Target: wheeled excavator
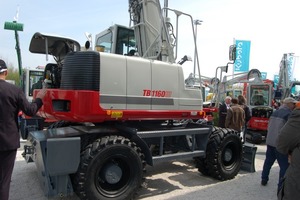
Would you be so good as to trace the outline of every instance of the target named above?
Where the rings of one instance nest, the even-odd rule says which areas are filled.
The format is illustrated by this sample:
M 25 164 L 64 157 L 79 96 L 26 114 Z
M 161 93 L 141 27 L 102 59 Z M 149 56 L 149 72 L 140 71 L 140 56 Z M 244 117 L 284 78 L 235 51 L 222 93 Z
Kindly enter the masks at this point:
M 50 63 L 45 66 L 44 75 L 47 91 L 43 101 L 44 105 L 38 113 L 40 117 L 57 121 L 44 129 L 24 131 L 21 136 L 27 140 L 23 155 L 27 162 L 35 162 L 42 187 L 46 196 L 50 197 L 71 195 L 75 192 L 80 199 L 109 199 L 120 200 L 132 198 L 143 182 L 147 165 L 154 166 L 158 163 L 190 158 L 195 160 L 196 166 L 202 174 L 221 180 L 233 179 L 240 170 L 242 159 L 242 143 L 238 133 L 231 129 L 224 129 L 207 124 L 204 119 L 202 88 L 185 84 L 183 68 L 185 62 L 189 60 L 187 55 L 177 61 L 178 38 L 177 31 L 166 14 L 173 11 L 177 17 L 186 17 L 190 20 L 194 43 L 192 48 L 198 56 L 192 15 L 166 7 L 161 8 L 160 0 L 129 0 L 129 13 L 132 24 L 130 27 L 114 25 L 96 36 L 95 50 L 81 50 L 79 43 L 72 39 L 37 32 L 33 35 L 29 50 L 33 53 L 41 53 L 54 56 L 57 63 Z M 198 72 L 200 75 L 200 68 L 198 63 Z M 34 96 L 39 91 L 35 89 Z

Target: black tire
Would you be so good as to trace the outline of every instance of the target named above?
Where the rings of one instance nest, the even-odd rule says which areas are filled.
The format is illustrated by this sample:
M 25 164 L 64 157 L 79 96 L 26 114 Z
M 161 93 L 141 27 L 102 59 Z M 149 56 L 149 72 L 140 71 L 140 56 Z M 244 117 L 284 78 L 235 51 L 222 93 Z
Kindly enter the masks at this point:
M 76 192 L 80 199 L 89 200 L 102 200 L 111 199 L 118 200 L 131 199 L 137 190 L 141 185 L 143 179 L 143 175 L 145 164 L 143 160 L 144 155 L 143 155 L 138 147 L 128 139 L 121 136 L 107 136 L 96 140 L 85 149 L 81 154 L 81 160 L 79 168 L 73 179 L 73 184 Z
M 235 177 L 238 173 L 240 169 L 242 161 L 242 143 L 238 133 L 231 129 L 222 128 L 214 127 L 209 139 L 207 146 L 206 153 L 206 158 L 195 158 L 197 168 L 202 174 L 206 176 L 210 176 L 214 178 L 222 181 L 231 179 Z
M 206 176 L 210 176 L 210 175 L 209 171 L 207 167 L 207 163 L 206 161 L 208 160 L 201 158 L 197 157 L 195 158 L 196 166 L 198 169 L 198 171 L 202 173 L 202 175 Z

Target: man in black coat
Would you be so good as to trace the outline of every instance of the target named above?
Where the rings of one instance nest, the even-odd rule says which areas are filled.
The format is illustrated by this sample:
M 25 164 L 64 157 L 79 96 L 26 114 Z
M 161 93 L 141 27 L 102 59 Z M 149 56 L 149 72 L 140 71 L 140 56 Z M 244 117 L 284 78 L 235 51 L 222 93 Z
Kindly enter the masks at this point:
M 231 99 L 233 99 L 229 96 L 227 96 L 222 104 L 220 104 L 219 109 L 219 122 L 218 126 L 224 128 L 225 128 L 225 122 L 227 114 L 227 109 L 229 109 L 231 104 Z
M 9 192 L 12 173 L 16 156 L 17 150 L 20 146 L 20 136 L 18 130 L 18 115 L 19 111 L 23 111 L 26 115 L 31 116 L 35 115 L 40 108 L 43 104 L 42 100 L 45 94 L 45 89 L 43 89 L 38 93 L 34 102 L 29 103 L 21 89 L 12 84 L 5 81 L 8 74 L 6 63 L 0 59 L 0 200 L 9 200 Z

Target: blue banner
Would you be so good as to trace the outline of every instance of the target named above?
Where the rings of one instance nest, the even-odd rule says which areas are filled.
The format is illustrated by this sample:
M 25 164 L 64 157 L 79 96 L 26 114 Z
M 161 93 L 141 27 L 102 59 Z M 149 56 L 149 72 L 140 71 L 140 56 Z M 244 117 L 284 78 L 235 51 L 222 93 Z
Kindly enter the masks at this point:
M 261 72 L 261 76 L 262 80 L 266 80 L 267 76 L 267 72 Z
M 245 72 L 249 71 L 249 66 L 250 50 L 250 46 L 251 42 L 249 41 L 240 40 L 236 40 L 236 60 L 234 64 L 234 72 Z

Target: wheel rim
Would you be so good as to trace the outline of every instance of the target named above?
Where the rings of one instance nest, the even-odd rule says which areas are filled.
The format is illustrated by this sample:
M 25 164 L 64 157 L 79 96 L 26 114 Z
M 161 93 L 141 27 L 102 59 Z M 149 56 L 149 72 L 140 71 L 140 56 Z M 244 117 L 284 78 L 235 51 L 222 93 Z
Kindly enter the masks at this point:
M 130 177 L 131 173 L 131 167 L 130 163 L 128 159 L 122 156 L 115 156 L 108 159 L 106 160 L 103 165 L 97 172 L 97 174 L 95 178 L 95 185 L 100 193 L 106 196 L 109 196 L 120 195 L 120 191 L 125 191 L 128 186 L 130 181 L 131 181 Z
M 118 164 L 119 163 L 114 162 L 110 162 L 109 164 L 108 162 L 106 166 L 104 166 L 104 170 L 101 170 L 101 173 L 104 173 L 99 176 L 104 178 L 105 183 L 106 182 L 108 182 L 110 184 L 114 184 L 118 183 L 121 179 L 123 172 L 122 174 L 122 170 Z
M 238 149 L 235 143 L 231 142 L 225 146 L 223 153 L 222 151 L 222 165 L 224 169 L 229 170 L 233 169 L 235 167 L 238 156 L 236 152 L 238 152 Z
M 233 157 L 232 153 L 233 154 L 231 149 L 230 148 L 226 148 L 224 154 L 224 161 L 226 162 L 230 162 L 232 159 L 232 155 Z

